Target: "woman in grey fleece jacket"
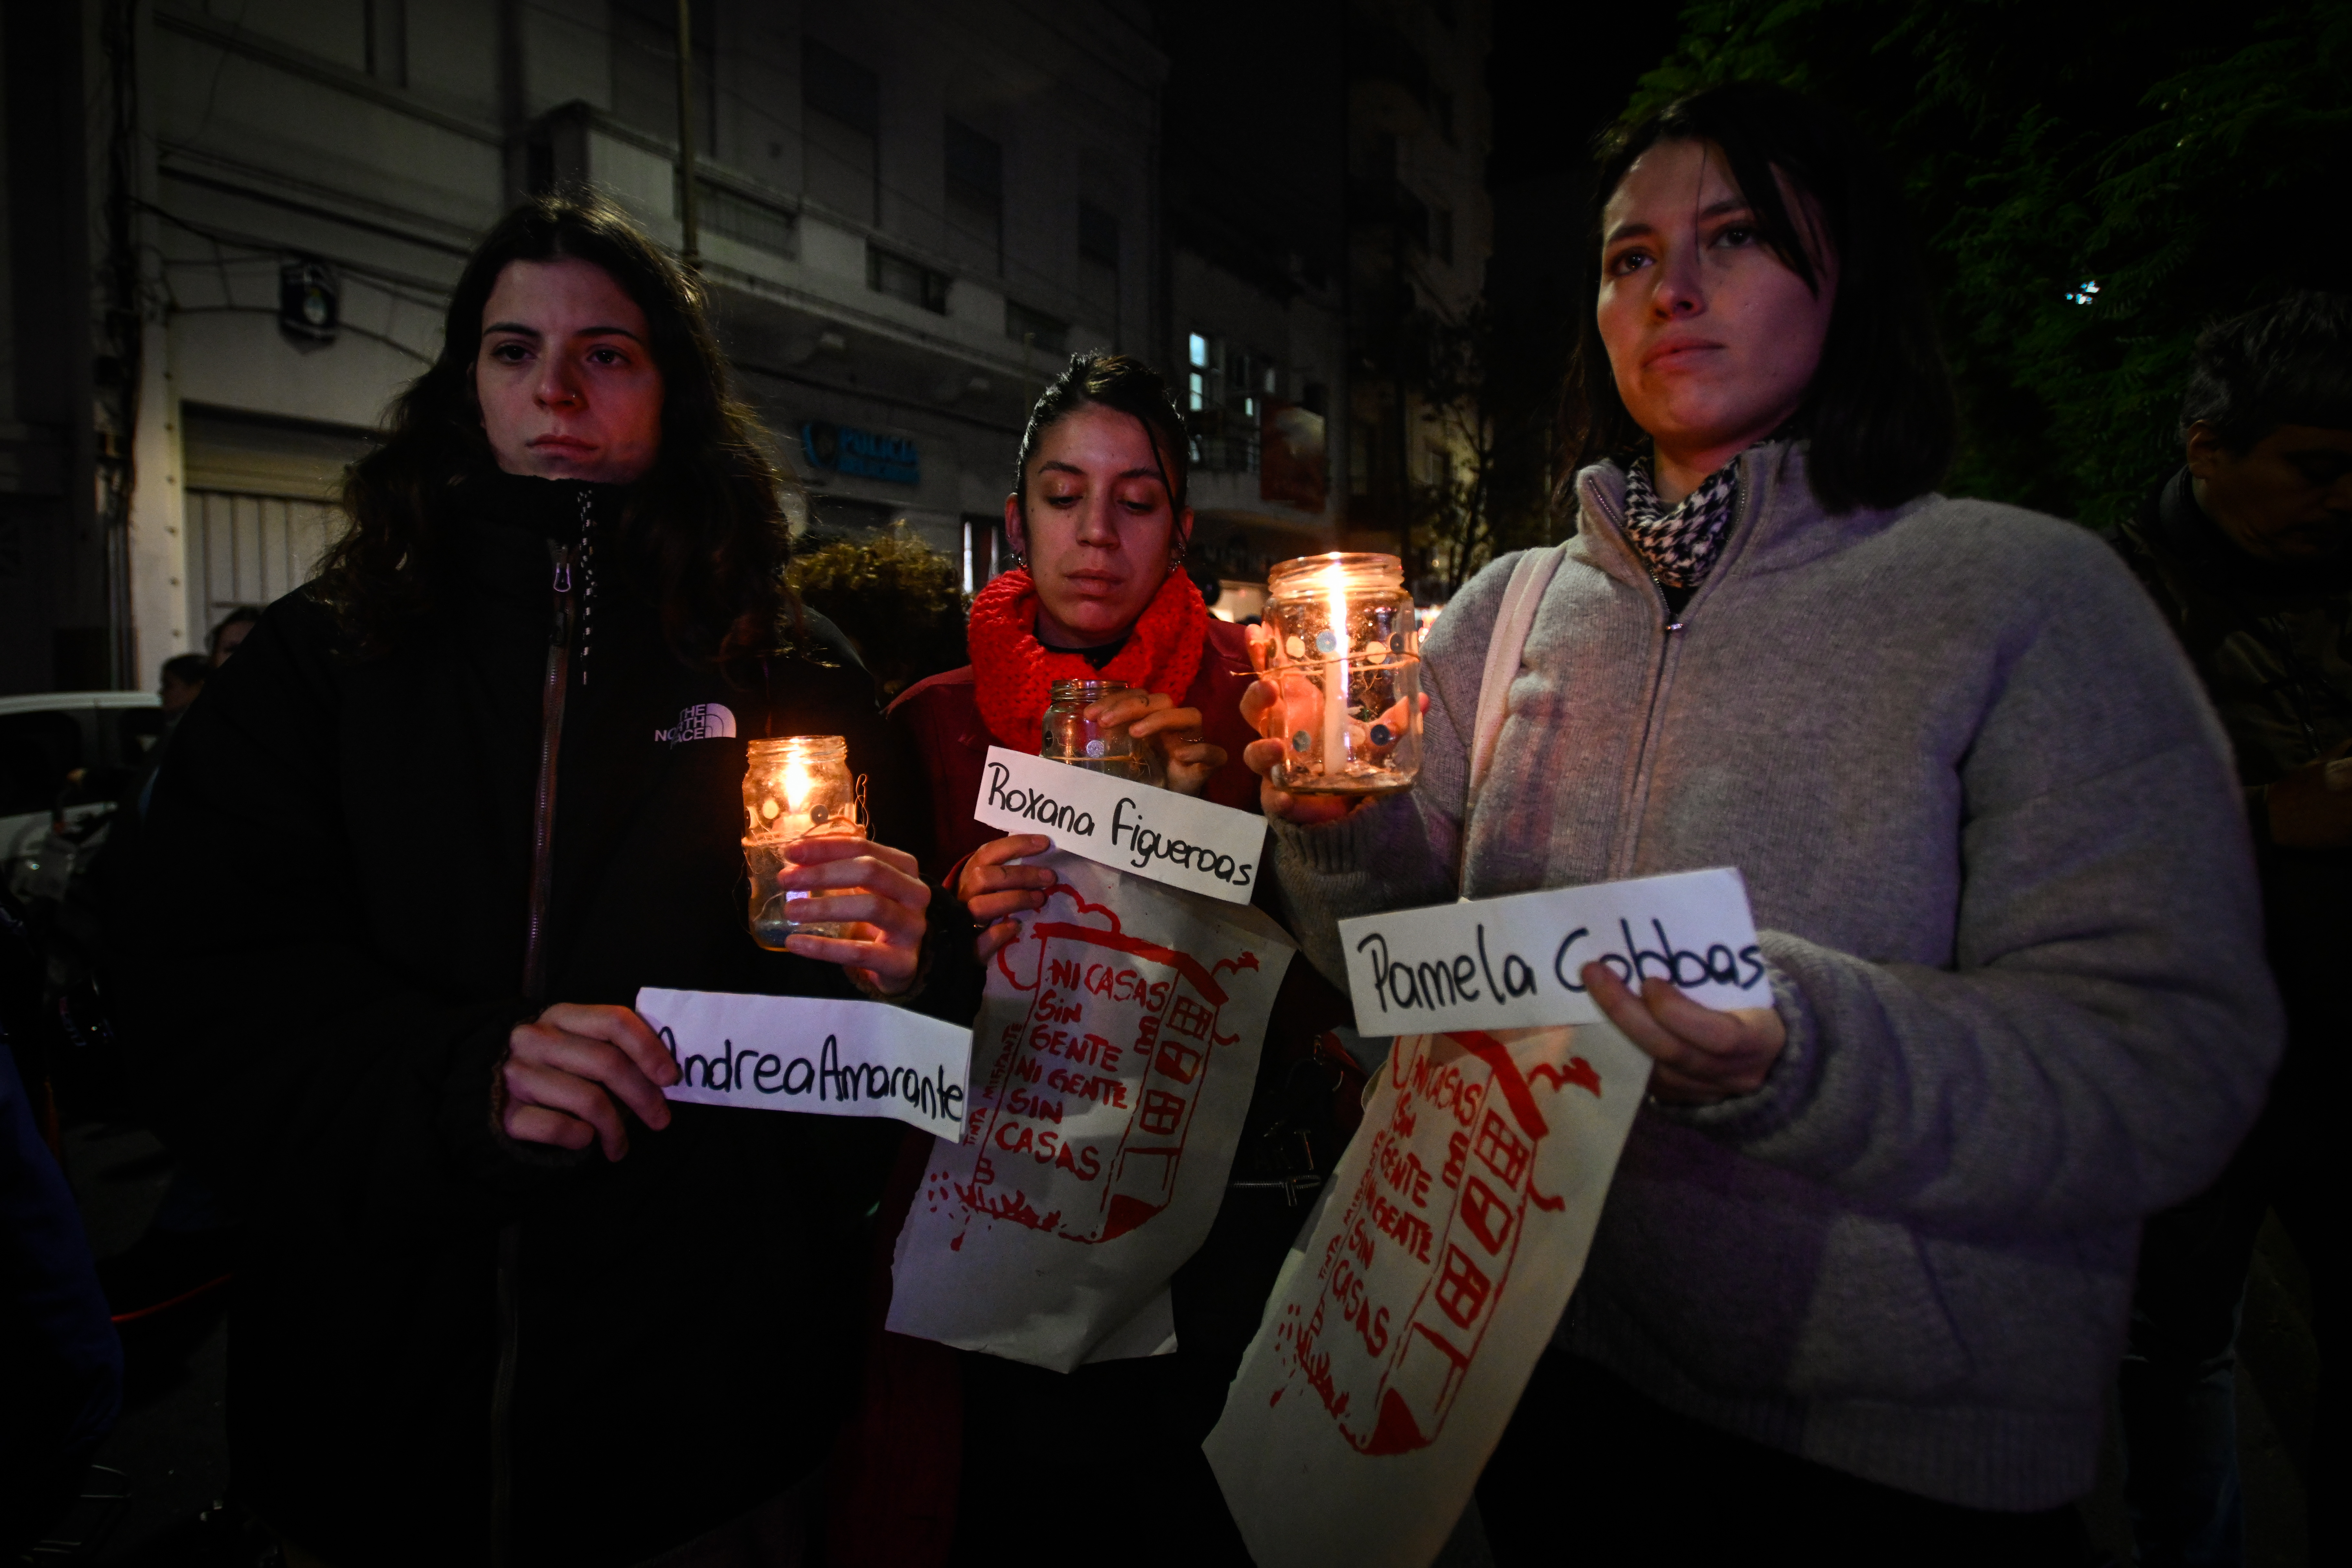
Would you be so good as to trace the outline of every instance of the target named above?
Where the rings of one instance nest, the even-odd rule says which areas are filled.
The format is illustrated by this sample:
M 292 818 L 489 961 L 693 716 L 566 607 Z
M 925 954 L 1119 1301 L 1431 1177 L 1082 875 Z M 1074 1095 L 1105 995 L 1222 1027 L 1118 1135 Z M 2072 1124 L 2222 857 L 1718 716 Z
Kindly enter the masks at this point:
M 1347 814 L 1266 788 L 1279 882 L 1318 967 L 1343 976 L 1334 922 L 1360 912 L 1727 865 L 1745 875 L 1776 1000 L 1759 1018 L 1709 1013 L 1663 987 L 1605 998 L 1629 1035 L 1664 1061 L 1624 1151 L 1583 1279 L 1513 1430 L 1580 1417 L 1532 1408 L 1596 1366 L 1630 1398 L 1553 1478 L 1613 1497 L 1620 1467 L 1666 1468 L 1696 1503 L 1753 1458 L 1795 1511 L 1733 1527 L 1749 1547 L 1793 1531 L 1825 1562 L 1872 1551 L 1862 1520 L 1895 1493 L 1943 1504 L 1891 1529 L 1958 1531 L 1948 1541 L 1875 1542 L 1875 1561 L 1927 1562 L 1965 1537 L 2015 1562 L 2057 1558 L 2052 1530 L 2002 1533 L 1998 1518 L 2053 1510 L 2090 1489 L 2143 1217 L 2199 1190 L 2220 1168 L 2261 1102 L 2279 1035 L 2246 839 L 2225 744 L 2170 637 L 2136 584 L 2092 533 L 2039 514 L 1926 491 L 1949 445 L 1949 416 L 1906 486 L 1886 426 L 1859 454 L 1846 426 L 1874 349 L 1840 342 L 1841 324 L 1898 285 L 1840 123 L 1784 93 L 1732 88 L 1685 102 L 1622 147 L 1601 184 L 1606 245 L 1597 328 L 1613 363 L 1594 395 L 1655 439 L 1577 476 L 1578 530 L 1538 607 L 1480 798 L 1465 799 L 1486 652 L 1515 557 L 1494 563 L 1452 602 L 1425 644 L 1426 762 L 1412 793 Z M 1708 1461 L 1642 1450 L 1624 1426 L 1661 1406 L 1660 1443 L 1685 1430 L 1746 1439 Z M 1662 375 L 1659 346 L 1694 345 L 1702 374 Z M 1651 1512 L 1637 1530 L 1688 1542 L 1717 1539 Z M 1791 279 L 1834 316 L 1811 336 Z M 1740 193 L 1777 185 L 1777 216 Z M 1815 438 L 1758 440 L 1792 422 Z M 1491 1527 L 1512 1505 L 1482 1489 Z M 1282 743 L 1250 748 L 1262 773 Z

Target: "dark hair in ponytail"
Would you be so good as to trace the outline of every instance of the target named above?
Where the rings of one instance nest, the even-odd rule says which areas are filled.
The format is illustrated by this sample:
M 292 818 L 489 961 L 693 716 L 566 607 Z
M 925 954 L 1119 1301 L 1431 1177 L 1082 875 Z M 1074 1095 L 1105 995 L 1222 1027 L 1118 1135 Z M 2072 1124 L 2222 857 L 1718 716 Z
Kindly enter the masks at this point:
M 526 200 L 494 226 L 475 248 L 451 296 L 439 357 L 394 402 L 383 444 L 352 465 L 343 489 L 350 526 L 325 558 L 312 593 L 336 611 L 362 657 L 384 650 L 405 620 L 427 611 L 460 549 L 452 498 L 464 484 L 496 472 L 472 379 L 486 308 L 502 272 L 512 262 L 581 259 L 602 268 L 645 313 L 663 386 L 660 453 L 647 473 L 627 488 L 616 549 L 657 609 L 666 641 L 683 660 L 719 663 L 774 647 L 780 632 L 797 624 L 797 607 L 782 578 L 791 543 L 781 503 L 782 475 L 760 446 L 754 416 L 730 395 L 728 365 L 709 324 L 701 285 L 616 206 L 589 192 L 560 192 Z
M 1190 442 L 1185 422 L 1162 376 L 1139 359 L 1100 351 L 1077 353 L 1034 404 L 1020 444 L 1013 489 L 1025 516 L 1025 495 L 1029 467 L 1045 434 L 1066 416 L 1087 406 L 1102 407 L 1133 416 L 1143 426 L 1171 504 L 1172 528 L 1181 530 L 1189 482 Z M 1180 533 L 1174 543 L 1181 551 L 1183 542 Z
M 1591 301 L 1597 296 L 1604 209 L 1637 158 L 1660 142 L 1701 142 L 1719 150 L 1768 248 L 1818 293 L 1822 282 L 1776 173 L 1818 209 L 1822 238 L 1836 261 L 1836 294 L 1822 356 L 1792 432 L 1811 437 L 1807 475 L 1816 499 L 1832 513 L 1896 505 L 1937 485 L 1951 462 L 1958 437 L 1957 405 L 1937 339 L 1931 304 L 1898 187 L 1874 150 L 1844 115 L 1776 85 L 1737 81 L 1686 96 L 1603 141 L 1589 216 L 1580 335 L 1563 393 L 1562 433 L 1579 465 L 1646 451 L 1650 438 L 1623 406 Z

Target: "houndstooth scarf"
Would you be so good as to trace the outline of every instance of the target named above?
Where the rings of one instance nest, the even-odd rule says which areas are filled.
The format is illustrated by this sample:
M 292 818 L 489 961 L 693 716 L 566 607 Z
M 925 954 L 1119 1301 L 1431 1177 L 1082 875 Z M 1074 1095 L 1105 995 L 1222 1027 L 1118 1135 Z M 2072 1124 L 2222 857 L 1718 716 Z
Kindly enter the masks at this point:
M 1641 458 L 1627 467 L 1625 494 L 1625 533 L 1658 583 L 1665 587 L 1690 588 L 1702 582 L 1714 563 L 1734 515 L 1738 458 L 1715 470 L 1676 506 L 1664 508 L 1653 487 L 1650 458 Z

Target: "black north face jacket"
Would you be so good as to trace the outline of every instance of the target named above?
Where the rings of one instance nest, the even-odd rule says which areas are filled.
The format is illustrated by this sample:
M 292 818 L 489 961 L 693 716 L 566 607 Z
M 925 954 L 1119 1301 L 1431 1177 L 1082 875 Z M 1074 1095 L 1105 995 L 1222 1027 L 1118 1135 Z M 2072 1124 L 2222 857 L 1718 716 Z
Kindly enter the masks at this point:
M 352 658 L 331 614 L 299 593 L 277 603 L 186 718 L 156 787 L 135 899 L 117 921 L 119 1014 L 163 1133 L 243 1215 L 254 1238 L 236 1289 L 229 1425 L 237 1487 L 271 1526 L 335 1564 L 483 1562 L 489 1553 L 500 1230 L 516 1225 L 510 1506 L 517 1563 L 634 1563 L 777 1494 L 821 1462 L 850 1393 L 866 1234 L 898 1124 L 679 1104 L 663 1132 L 635 1125 L 623 1162 L 509 1142 L 493 1126 L 492 1087 L 511 1026 L 539 1011 L 522 987 L 558 542 L 577 530 L 582 487 L 496 478 L 471 485 L 466 570 L 388 656 Z M 855 772 L 870 775 L 874 837 L 920 854 L 929 813 L 916 763 L 877 716 L 868 678 L 829 626 L 721 677 L 670 656 L 608 546 L 575 570 L 545 931 L 545 1000 L 628 1005 L 641 985 L 841 997 L 857 994 L 838 967 L 757 949 L 747 933 L 740 795 L 748 737 L 840 733 Z M 977 991 L 936 973 L 919 1005 L 968 1018 Z

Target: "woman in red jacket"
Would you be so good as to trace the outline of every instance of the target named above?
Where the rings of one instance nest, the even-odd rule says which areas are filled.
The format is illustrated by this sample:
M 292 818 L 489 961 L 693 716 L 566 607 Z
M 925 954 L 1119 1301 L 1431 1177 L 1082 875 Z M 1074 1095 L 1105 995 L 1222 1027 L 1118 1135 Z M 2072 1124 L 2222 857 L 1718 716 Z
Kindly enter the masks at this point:
M 1150 1477 L 1146 1514 L 1128 1485 L 1051 1486 L 1055 1534 L 1130 1563 L 1248 1562 L 1200 1451 L 1300 1215 L 1283 1183 L 1297 1173 L 1259 1154 L 1312 1143 L 1318 1168 L 1335 1163 L 1345 1133 L 1331 1127 L 1330 1105 L 1354 1101 L 1351 1069 L 1318 1057 L 1310 1042 L 1344 1015 L 1344 1003 L 1299 963 L 1276 1001 L 1230 1192 L 1207 1242 L 1172 1281 L 1178 1353 L 1086 1365 L 1071 1375 L 891 1334 L 880 1335 L 870 1361 L 866 1399 L 835 1501 L 829 1557 L 845 1568 L 994 1563 L 1033 1544 L 1038 1465 L 1050 1453 L 1059 1471 L 1079 1435 L 1099 1434 L 1126 1477 Z M 1005 529 L 1023 563 L 979 594 L 970 617 L 972 665 L 916 684 L 893 705 L 931 775 L 937 863 L 925 869 L 971 913 L 983 959 L 1003 948 L 1055 881 L 1051 869 L 1012 863 L 1050 847 L 1043 836 L 1003 836 L 971 816 L 991 744 L 1037 754 L 1054 680 L 1122 680 L 1139 693 L 1090 710 L 1159 750 L 1167 787 L 1255 813 L 1256 779 L 1239 760 L 1252 738 L 1238 704 L 1254 678 L 1244 629 L 1213 618 L 1181 563 L 1193 518 L 1185 504 L 1189 445 L 1182 419 L 1159 374 L 1124 355 L 1081 353 L 1040 396 L 1025 429 Z M 929 1140 L 901 1162 L 898 1194 L 911 1200 Z
M 1010 915 L 1040 906 L 1053 873 L 1005 863 L 1048 847 L 1042 836 L 1002 837 L 971 816 L 989 745 L 1037 753 L 1053 682 L 1070 679 L 1121 680 L 1141 695 L 1094 705 L 1089 716 L 1113 723 L 1131 719 L 1130 733 L 1161 750 L 1168 788 L 1255 812 L 1256 782 L 1239 758 L 1254 733 L 1240 718 L 1239 699 L 1253 679 L 1244 629 L 1214 618 L 1181 564 L 1193 521 L 1185 501 L 1190 447 L 1181 417 L 1159 374 L 1129 356 L 1091 353 L 1076 355 L 1038 399 L 1022 438 L 1018 489 L 1005 501 L 1005 531 L 1022 566 L 998 577 L 975 597 L 968 633 L 973 664 L 917 683 L 893 705 L 930 768 L 941 867 L 958 868 L 954 889 L 976 919 L 992 923 L 981 939 L 984 957 L 1011 939 Z

